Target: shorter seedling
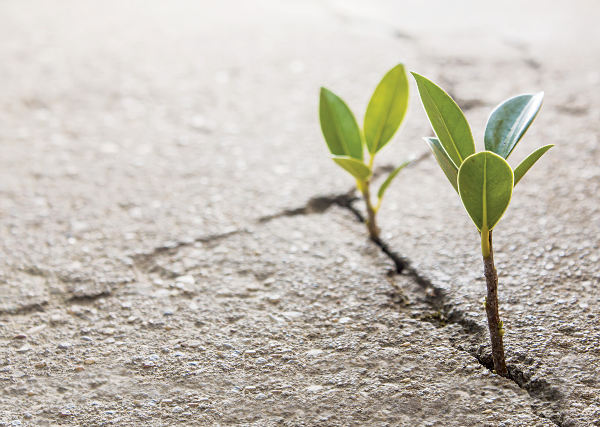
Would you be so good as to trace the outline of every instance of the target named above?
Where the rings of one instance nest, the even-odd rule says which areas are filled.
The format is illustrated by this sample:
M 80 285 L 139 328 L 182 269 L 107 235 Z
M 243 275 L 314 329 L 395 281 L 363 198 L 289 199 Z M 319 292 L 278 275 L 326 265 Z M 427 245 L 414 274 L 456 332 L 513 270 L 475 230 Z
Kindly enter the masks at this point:
M 357 188 L 364 198 L 367 214 L 366 225 L 372 241 L 379 242 L 380 231 L 377 225 L 376 216 L 381 205 L 384 194 L 392 181 L 409 162 L 404 162 L 390 173 L 378 189 L 376 205 L 372 204 L 370 187 L 373 176 L 373 168 L 375 156 L 391 139 L 402 122 L 407 110 L 409 93 L 407 76 L 403 65 L 399 64 L 390 70 L 383 78 L 376 88 L 369 102 L 364 119 L 363 130 L 360 129 L 352 112 L 342 99 L 326 88 L 321 88 L 319 111 L 321 128 L 326 142 L 335 162 L 355 178 Z M 368 162 L 364 160 L 365 146 L 368 153 Z
M 487 288 L 485 307 L 490 335 L 494 368 L 498 375 L 508 376 L 504 353 L 503 340 L 504 328 L 499 316 L 498 303 L 498 278 L 493 259 L 492 230 L 502 217 L 508 206 L 512 196 L 513 188 L 540 157 L 554 145 L 543 146 L 532 153 L 513 170 L 506 160 L 522 137 L 536 116 L 542 104 L 543 93 L 521 95 L 508 99 L 495 108 L 487 122 L 484 138 L 485 151 L 475 153 L 475 145 L 469 124 L 459 107 L 447 93 L 425 77 L 412 73 L 416 80 L 421 99 L 437 138 L 425 138 L 441 168 L 460 197 L 467 212 L 475 224 L 481 235 L 481 245 Z

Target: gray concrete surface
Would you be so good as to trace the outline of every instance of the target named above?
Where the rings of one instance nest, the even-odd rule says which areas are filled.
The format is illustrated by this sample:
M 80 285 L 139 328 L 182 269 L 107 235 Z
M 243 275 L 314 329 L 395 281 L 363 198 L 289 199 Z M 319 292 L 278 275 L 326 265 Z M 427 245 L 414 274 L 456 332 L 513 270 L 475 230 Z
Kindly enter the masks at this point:
M 598 282 L 599 182 L 598 150 L 599 96 L 597 6 L 592 2 L 506 4 L 498 10 L 470 1 L 424 7 L 418 2 L 219 2 L 6 2 L 0 3 L 0 369 L 0 422 L 9 425 L 228 425 L 566 425 L 600 425 Z M 425 288 L 408 275 L 388 275 L 392 262 L 367 237 L 350 211 L 335 206 L 320 214 L 283 216 L 261 223 L 259 218 L 304 207 L 312 197 L 341 194 L 353 183 L 327 157 L 318 126 L 316 106 L 319 85 L 328 86 L 346 98 L 359 117 L 381 73 L 399 61 L 442 83 L 465 108 L 477 138 L 490 110 L 498 101 L 520 92 L 546 90 L 544 109 L 513 157 L 518 161 L 537 145 L 558 144 L 518 186 L 509 211 L 494 233 L 508 358 L 516 381 L 496 377 L 483 366 L 488 352 L 482 301 L 484 294 L 476 231 L 432 158 L 409 170 L 391 187 L 380 215 L 385 238 L 393 250 L 409 258 L 427 282 Z M 420 138 L 431 133 L 414 89 L 410 112 L 397 140 L 381 154 L 380 164 L 395 164 L 426 149 Z

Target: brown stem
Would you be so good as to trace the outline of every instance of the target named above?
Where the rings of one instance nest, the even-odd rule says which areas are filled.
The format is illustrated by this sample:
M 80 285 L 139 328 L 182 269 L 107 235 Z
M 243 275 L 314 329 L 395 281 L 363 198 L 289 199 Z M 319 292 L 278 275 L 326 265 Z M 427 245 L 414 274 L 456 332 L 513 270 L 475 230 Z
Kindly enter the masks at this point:
M 489 256 L 483 258 L 487 289 L 487 297 L 485 306 L 486 310 L 490 335 L 494 368 L 497 374 L 506 377 L 508 376 L 508 372 L 505 359 L 503 341 L 503 330 L 499 315 L 498 304 L 498 279 L 497 272 L 494 265 L 492 243 L 492 233 L 490 230 L 489 235 Z
M 367 214 L 366 224 L 371 239 L 376 242 L 380 241 L 380 230 L 376 222 L 376 212 L 371 202 L 370 191 L 369 186 L 370 182 L 366 182 L 362 189 L 362 192 L 365 202 Z

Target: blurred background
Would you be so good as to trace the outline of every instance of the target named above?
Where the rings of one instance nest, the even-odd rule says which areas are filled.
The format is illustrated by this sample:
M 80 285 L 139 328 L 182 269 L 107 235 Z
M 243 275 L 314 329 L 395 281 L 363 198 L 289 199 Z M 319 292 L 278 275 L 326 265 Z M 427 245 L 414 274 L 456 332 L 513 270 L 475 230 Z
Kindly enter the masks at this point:
M 7 339 L 46 317 L 26 317 L 51 306 L 62 314 L 60 299 L 108 297 L 122 285 L 140 281 L 137 259 L 161 248 L 187 245 L 205 237 L 254 228 L 259 218 L 304 206 L 313 197 L 347 192 L 354 182 L 330 160 L 318 123 L 318 88 L 325 85 L 346 100 L 361 122 L 370 95 L 385 72 L 399 62 L 440 84 L 457 100 L 471 124 L 478 149 L 482 149 L 483 126 L 493 106 L 518 93 L 546 91 L 544 108 L 511 159 L 512 166 L 540 145 L 557 144 L 526 176 L 497 232 L 498 266 L 512 311 L 507 315 L 509 342 L 536 345 L 547 366 L 568 365 L 573 371 L 555 373 L 554 380 L 578 377 L 569 390 L 591 387 L 572 412 L 593 420 L 598 387 L 594 372 L 599 363 L 590 350 L 598 341 L 565 344 L 552 335 L 567 320 L 588 334 L 598 322 L 596 291 L 600 226 L 600 131 L 600 4 L 594 0 L 505 2 L 459 1 L 240 1 L 67 1 L 0 1 L 0 315 L 24 314 L 4 323 Z M 468 217 L 432 158 L 401 175 L 386 195 L 380 218 L 385 240 L 409 258 L 479 322 L 482 283 L 477 236 Z M 399 133 L 378 157 L 379 166 L 392 166 L 428 150 L 421 138 L 432 133 L 411 80 L 411 106 Z M 336 212 L 303 235 L 301 228 L 279 247 L 262 235 L 247 236 L 261 248 L 276 248 L 282 255 L 301 247 L 308 255 L 314 246 L 313 235 L 332 242 L 354 226 L 353 219 Z M 116 316 L 111 328 L 120 329 L 128 318 Z M 281 275 L 289 274 L 295 263 L 281 264 Z M 363 246 L 370 247 L 361 234 L 349 234 Z M 215 279 L 206 286 L 207 295 L 221 283 Z M 195 260 L 212 259 L 210 247 Z M 343 228 L 331 232 L 326 221 Z M 344 249 L 342 243 L 322 257 Z M 296 295 L 299 308 L 308 303 Z M 181 275 L 192 274 L 182 266 Z

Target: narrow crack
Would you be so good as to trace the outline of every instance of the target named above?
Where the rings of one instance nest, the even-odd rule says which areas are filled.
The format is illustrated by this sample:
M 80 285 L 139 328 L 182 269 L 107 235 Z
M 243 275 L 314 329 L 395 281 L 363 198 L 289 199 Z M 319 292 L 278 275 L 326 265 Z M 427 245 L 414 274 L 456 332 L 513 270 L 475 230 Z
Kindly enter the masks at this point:
M 191 246 L 197 243 L 206 243 L 218 241 L 239 234 L 248 233 L 248 229 L 234 229 L 232 230 L 221 233 L 206 235 L 187 240 L 172 241 L 156 247 L 149 251 L 136 253 L 131 256 L 135 264 L 143 270 L 147 270 L 147 264 L 151 262 L 156 257 L 163 254 L 175 252 L 182 248 Z
M 323 213 L 333 206 L 338 206 L 349 209 L 355 214 L 360 221 L 363 221 L 362 214 L 352 209 L 352 202 L 359 199 L 355 195 L 355 189 L 354 187 L 347 192 L 346 193 L 311 197 L 305 205 L 297 208 L 287 209 L 281 212 L 261 217 L 258 220 L 259 223 L 265 223 L 278 218 L 302 215 L 319 214 Z

